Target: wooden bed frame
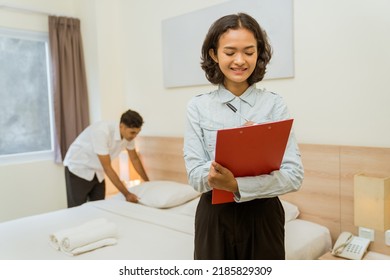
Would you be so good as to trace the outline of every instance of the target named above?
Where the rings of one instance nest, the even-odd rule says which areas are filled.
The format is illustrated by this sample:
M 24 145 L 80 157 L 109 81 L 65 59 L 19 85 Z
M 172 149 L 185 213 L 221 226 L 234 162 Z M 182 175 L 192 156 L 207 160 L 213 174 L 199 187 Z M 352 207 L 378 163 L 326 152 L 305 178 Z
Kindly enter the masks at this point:
M 326 226 L 330 231 L 334 243 L 341 231 L 349 231 L 357 235 L 358 229 L 353 223 L 353 176 L 358 173 L 363 173 L 370 176 L 386 177 L 390 175 L 390 148 L 356 147 L 350 146 L 300 144 L 300 148 L 305 171 L 304 183 L 298 192 L 286 194 L 280 197 L 297 205 L 300 210 L 300 218 Z M 187 183 L 187 179 L 183 155 L 183 137 L 168 137 L 138 136 L 136 140 L 137 149 L 151 180 L 172 180 Z M 390 255 L 390 248 L 384 244 L 384 232 L 375 231 L 375 242 L 371 243 L 370 250 L 385 254 Z M 135 170 L 130 170 L 132 180 L 134 177 Z

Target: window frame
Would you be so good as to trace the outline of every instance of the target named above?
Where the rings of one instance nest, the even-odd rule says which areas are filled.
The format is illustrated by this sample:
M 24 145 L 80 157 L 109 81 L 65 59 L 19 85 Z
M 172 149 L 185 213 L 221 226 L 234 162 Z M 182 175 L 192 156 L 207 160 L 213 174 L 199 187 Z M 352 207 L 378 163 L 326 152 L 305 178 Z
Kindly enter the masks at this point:
M 23 163 L 38 161 L 50 160 L 54 160 L 55 146 L 56 145 L 55 138 L 55 124 L 54 115 L 53 92 L 51 74 L 50 49 L 49 48 L 49 36 L 47 32 L 32 31 L 16 29 L 0 27 L 0 36 L 5 37 L 35 41 L 44 42 L 45 44 L 46 62 L 48 93 L 48 98 L 50 129 L 50 140 L 51 146 L 50 150 L 26 152 L 14 154 L 0 155 L 0 165 L 18 164 Z

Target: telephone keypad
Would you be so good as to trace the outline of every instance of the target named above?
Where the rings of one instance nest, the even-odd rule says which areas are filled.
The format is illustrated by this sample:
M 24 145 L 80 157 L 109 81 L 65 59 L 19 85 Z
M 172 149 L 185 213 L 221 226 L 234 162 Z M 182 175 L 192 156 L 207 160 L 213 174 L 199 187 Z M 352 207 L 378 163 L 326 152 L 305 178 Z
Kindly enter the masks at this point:
M 359 254 L 361 252 L 362 248 L 362 246 L 358 244 L 351 243 L 346 246 L 346 251 L 349 252 L 356 254 Z

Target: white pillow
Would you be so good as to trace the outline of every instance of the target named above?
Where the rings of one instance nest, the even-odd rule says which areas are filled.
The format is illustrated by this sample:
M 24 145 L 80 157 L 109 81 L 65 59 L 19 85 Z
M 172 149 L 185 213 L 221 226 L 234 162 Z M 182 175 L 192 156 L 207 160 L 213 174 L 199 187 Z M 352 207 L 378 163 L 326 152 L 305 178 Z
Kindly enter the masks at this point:
M 295 205 L 291 203 L 284 200 L 281 200 L 281 202 L 285 212 L 285 223 L 286 223 L 297 218 L 298 217 L 300 213 L 298 207 Z
M 141 184 L 128 188 L 129 191 L 137 195 L 140 203 L 151 207 L 160 208 L 169 208 L 181 205 L 192 200 L 194 201 L 188 204 L 181 209 L 182 213 L 188 215 L 194 215 L 199 200 L 194 198 L 200 197 L 200 193 L 196 191 L 189 185 L 171 181 L 150 181 L 148 182 L 142 182 Z M 281 199 L 281 202 L 285 212 L 285 221 L 286 223 L 297 218 L 300 213 L 298 207 L 291 203 Z M 120 193 L 112 197 L 114 199 L 124 200 L 124 196 Z
M 139 203 L 143 204 L 147 206 L 158 208 L 169 208 L 180 205 L 193 199 L 199 196 L 201 194 L 196 191 L 189 185 L 172 181 L 148 181 L 135 186 L 129 188 L 129 191 L 137 195 L 139 199 Z

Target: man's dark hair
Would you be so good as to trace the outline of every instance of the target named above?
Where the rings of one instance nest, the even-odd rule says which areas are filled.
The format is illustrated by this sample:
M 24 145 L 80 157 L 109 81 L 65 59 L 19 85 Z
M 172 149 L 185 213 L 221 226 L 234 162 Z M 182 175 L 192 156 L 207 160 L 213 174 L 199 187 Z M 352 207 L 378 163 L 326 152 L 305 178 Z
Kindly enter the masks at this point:
M 130 128 L 141 128 L 143 124 L 143 119 L 140 114 L 135 111 L 128 109 L 130 110 L 128 110 L 122 114 L 120 121 L 120 123 L 122 123 L 125 125 Z

